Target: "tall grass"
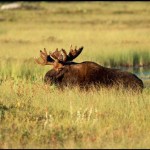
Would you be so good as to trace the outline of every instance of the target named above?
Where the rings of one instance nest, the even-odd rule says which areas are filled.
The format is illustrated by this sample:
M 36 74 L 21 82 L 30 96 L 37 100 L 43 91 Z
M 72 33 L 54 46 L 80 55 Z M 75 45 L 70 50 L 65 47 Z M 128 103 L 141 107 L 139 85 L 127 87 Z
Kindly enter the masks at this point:
M 88 92 L 81 91 L 77 88 L 70 89 L 69 87 L 62 91 L 60 91 L 54 87 L 46 86 L 43 84 L 36 83 L 32 84 L 29 82 L 23 82 L 16 83 L 12 81 L 5 81 L 0 87 L 1 92 L 0 96 L 1 102 L 0 100 L 1 123 L 0 128 L 1 148 L 46 148 L 149 148 L 149 120 L 150 116 L 148 112 L 150 108 L 150 102 L 149 91 L 145 89 L 142 95 L 135 95 L 129 92 L 111 90 L 103 89 L 100 90 L 92 89 Z
M 55 86 L 44 85 L 43 81 L 44 75 L 52 66 L 46 66 L 42 67 L 35 64 L 33 57 L 38 57 L 40 49 L 46 48 L 52 51 L 58 47 L 59 49 L 63 48 L 69 51 L 70 44 L 80 46 L 84 46 L 84 50 L 75 61 L 80 62 L 88 60 L 93 61 L 108 67 L 134 66 L 134 72 L 139 71 L 145 77 L 149 74 L 150 56 L 150 47 L 149 43 L 150 37 L 149 19 L 150 9 L 148 2 L 69 2 L 54 3 L 42 2 L 19 2 L 23 4 L 23 8 L 16 10 L 12 10 L 0 11 L 0 42 L 1 46 L 0 53 L 0 148 L 150 148 L 150 137 L 149 133 L 150 119 L 149 111 L 150 107 L 150 91 L 147 85 L 142 94 L 135 94 L 129 91 L 110 89 L 101 89 L 97 90 L 91 87 L 91 91 L 81 91 L 76 87 L 71 89 L 67 87 L 62 91 L 58 90 Z M 147 66 L 147 68 L 141 68 L 140 66 Z M 143 73 L 143 69 L 148 69 L 144 72 Z
M 35 67 L 35 64 L 34 59 L 17 59 L 9 58 L 7 59 L 1 60 L 0 69 L 0 74 L 1 80 L 5 80 L 10 79 L 10 78 L 15 80 L 19 79 L 26 80 L 30 80 L 31 82 L 37 80 L 37 81 L 42 79 L 40 78 L 43 74 L 44 77 L 44 73 L 43 68 L 42 68 L 38 66 Z

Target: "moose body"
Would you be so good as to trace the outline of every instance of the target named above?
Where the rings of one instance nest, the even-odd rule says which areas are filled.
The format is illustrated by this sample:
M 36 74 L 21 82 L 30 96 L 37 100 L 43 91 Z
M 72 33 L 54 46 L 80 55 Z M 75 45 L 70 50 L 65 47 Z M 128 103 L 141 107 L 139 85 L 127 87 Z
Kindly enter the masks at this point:
M 58 71 L 57 71 L 54 69 L 51 70 L 47 72 L 45 76 L 44 81 L 49 84 L 55 84 L 59 86 L 60 87 L 76 85 L 82 88 L 89 88 L 93 85 L 97 87 L 113 87 L 111 86 L 120 87 L 118 86 L 129 89 L 128 88 L 132 89 L 136 91 L 142 91 L 143 87 L 143 82 L 135 75 L 129 72 L 122 71 L 118 69 L 107 68 L 100 65 L 94 62 L 87 61 L 80 63 L 76 63 L 70 62 L 72 63 L 66 63 L 62 69 Z
M 54 52 L 49 55 L 47 53 L 45 48 L 44 52 L 40 51 L 41 57 L 44 61 L 42 64 L 38 59 L 34 59 L 38 64 L 45 65 L 53 65 L 53 69 L 49 70 L 46 74 L 44 78 L 45 83 L 50 84 L 55 84 L 59 87 L 63 88 L 65 86 L 79 86 L 80 88 L 84 88 L 88 89 L 92 86 L 101 87 L 111 87 L 116 86 L 114 87 L 120 88 L 119 87 L 127 89 L 131 89 L 134 91 L 142 91 L 144 87 L 142 80 L 140 79 L 135 75 L 129 72 L 118 70 L 120 69 L 107 68 L 100 65 L 94 62 L 86 61 L 80 63 L 72 62 L 72 60 L 78 56 L 81 52 L 83 48 L 82 46 L 81 48 L 73 50 L 71 49 L 68 55 L 67 55 L 65 50 L 58 51 L 58 49 Z

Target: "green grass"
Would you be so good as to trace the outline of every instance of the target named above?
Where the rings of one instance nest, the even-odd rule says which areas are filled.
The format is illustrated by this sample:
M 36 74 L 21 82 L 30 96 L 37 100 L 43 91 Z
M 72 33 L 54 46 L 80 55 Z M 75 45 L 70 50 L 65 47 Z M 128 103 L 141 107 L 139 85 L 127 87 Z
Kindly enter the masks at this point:
M 23 82 L 23 81 L 16 83 L 12 80 L 3 83 L 0 88 L 1 92 L 0 98 L 1 126 L 0 124 L 1 136 L 1 148 L 43 148 L 148 148 L 150 145 L 149 140 L 149 133 L 150 117 L 148 112 L 150 108 L 150 91 L 145 89 L 142 95 L 135 95 L 129 92 L 111 90 L 103 89 L 98 91 L 91 88 L 91 91 L 87 92 L 81 91 L 77 88 L 72 89 L 66 88 L 63 92 L 53 87 L 47 86 L 37 83 L 32 84 L 29 82 Z
M 42 2 L 21 2 L 24 7 L 18 10 L 0 10 L 0 43 L 1 47 L 0 52 L 0 148 L 150 148 L 150 136 L 149 132 L 150 120 L 149 108 L 150 110 L 150 102 L 149 75 L 144 82 L 145 86 L 143 93 L 138 95 L 130 92 L 126 92 L 121 89 L 117 91 L 114 89 L 103 89 L 97 90 L 91 87 L 89 92 L 81 91 L 76 87 L 72 89 L 67 88 L 63 91 L 58 90 L 56 86 L 46 86 L 43 82 L 43 78 L 46 72 L 53 67 L 49 66 L 41 67 L 35 63 L 33 57 L 39 57 L 39 50 L 45 48 L 52 51 L 58 47 L 59 49 L 64 48 L 69 52 L 70 44 L 85 47 L 79 57 L 74 60 L 77 62 L 88 61 L 93 61 L 105 66 L 113 67 L 128 66 L 135 66 L 141 73 L 143 78 L 147 76 L 143 71 L 146 68 L 139 68 L 139 66 L 150 66 L 150 17 L 150 2 L 69 2 L 54 3 Z

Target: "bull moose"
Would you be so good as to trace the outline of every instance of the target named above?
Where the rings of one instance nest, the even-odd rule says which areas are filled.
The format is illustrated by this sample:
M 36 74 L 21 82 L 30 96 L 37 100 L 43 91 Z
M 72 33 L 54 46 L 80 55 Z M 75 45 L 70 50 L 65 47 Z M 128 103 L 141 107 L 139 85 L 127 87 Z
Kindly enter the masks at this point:
M 76 46 L 73 50 L 71 45 L 70 49 L 70 53 L 69 51 L 68 55 L 64 49 L 61 49 L 59 52 L 57 48 L 54 52 L 48 54 L 45 48 L 44 47 L 44 51 L 40 51 L 40 57 L 42 58 L 43 62 L 42 62 L 37 58 L 35 58 L 35 60 L 38 64 L 45 65 L 52 65 L 53 69 L 49 70 L 45 75 L 44 79 L 45 83 L 50 84 L 54 84 L 62 88 L 65 86 L 72 86 L 76 85 L 80 87 L 80 88 L 84 88 L 88 89 L 89 88 L 93 85 L 96 87 L 112 87 L 114 86 L 120 88 L 131 89 L 135 91 L 142 91 L 144 86 L 142 80 L 140 79 L 135 75 L 129 72 L 118 70 L 120 69 L 107 68 L 100 65 L 94 62 L 89 61 L 85 61 L 80 63 L 73 62 L 73 58 L 74 59 L 82 52 L 83 48 L 83 47 L 78 48 L 78 50 Z

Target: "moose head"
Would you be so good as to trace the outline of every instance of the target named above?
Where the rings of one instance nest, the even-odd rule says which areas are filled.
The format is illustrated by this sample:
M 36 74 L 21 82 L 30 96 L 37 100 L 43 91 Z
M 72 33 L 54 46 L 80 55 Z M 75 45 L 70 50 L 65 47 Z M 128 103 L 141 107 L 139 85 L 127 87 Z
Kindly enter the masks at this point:
M 47 52 L 45 47 L 43 51 L 41 49 L 40 52 L 40 56 L 43 61 L 44 62 L 40 62 L 38 58 L 35 58 L 36 63 L 37 63 L 44 66 L 45 65 L 52 65 L 53 67 L 56 71 L 61 70 L 64 66 L 66 64 L 69 62 L 73 61 L 76 57 L 78 57 L 81 52 L 82 52 L 83 48 L 84 47 L 81 47 L 77 49 L 77 46 L 75 46 L 74 50 L 72 47 L 72 45 L 70 46 L 70 50 L 68 54 L 67 53 L 63 48 L 59 51 L 57 47 L 55 51 L 51 53 L 50 51 L 49 54 Z

